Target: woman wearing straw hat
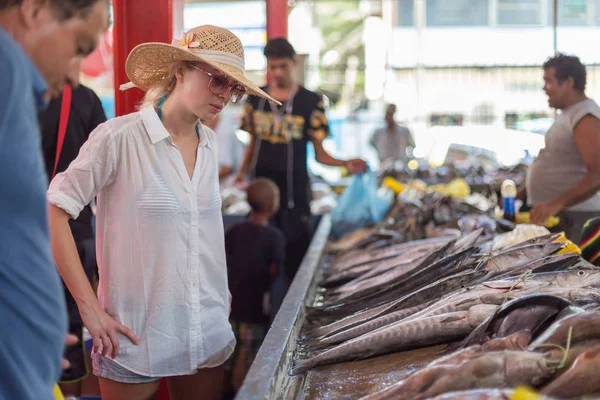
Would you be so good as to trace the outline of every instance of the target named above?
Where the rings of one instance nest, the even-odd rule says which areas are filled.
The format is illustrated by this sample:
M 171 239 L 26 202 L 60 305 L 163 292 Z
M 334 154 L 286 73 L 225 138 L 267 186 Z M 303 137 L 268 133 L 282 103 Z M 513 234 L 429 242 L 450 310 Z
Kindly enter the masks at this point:
M 125 88 L 136 86 L 147 92 L 140 111 L 108 121 L 96 129 L 68 169 L 53 180 L 48 193 L 54 254 L 60 273 L 77 303 L 83 320 L 92 337 L 94 374 L 99 376 L 102 399 L 148 399 L 155 395 L 160 377 L 167 377 L 172 399 L 220 398 L 223 365 L 234 349 L 235 341 L 228 319 L 228 292 L 215 133 L 198 122 L 214 118 L 229 101 L 238 102 L 246 92 L 274 101 L 244 76 L 244 54 L 240 40 L 228 30 L 212 26 L 201 26 L 190 31 L 171 44 L 147 43 L 134 48 L 127 60 L 126 70 L 131 82 Z M 100 281 L 97 300 L 81 266 L 68 224 L 96 195 L 97 199 L 97 244 Z

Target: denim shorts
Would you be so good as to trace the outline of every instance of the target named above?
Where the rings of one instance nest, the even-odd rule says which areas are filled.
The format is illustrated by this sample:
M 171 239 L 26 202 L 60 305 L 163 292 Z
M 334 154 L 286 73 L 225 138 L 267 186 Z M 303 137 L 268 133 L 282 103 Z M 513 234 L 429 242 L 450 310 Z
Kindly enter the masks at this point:
M 93 372 L 96 376 L 122 383 L 137 384 L 149 383 L 157 381 L 161 379 L 160 377 L 150 377 L 137 374 L 128 370 L 114 361 L 95 352 L 92 356 L 92 362 Z

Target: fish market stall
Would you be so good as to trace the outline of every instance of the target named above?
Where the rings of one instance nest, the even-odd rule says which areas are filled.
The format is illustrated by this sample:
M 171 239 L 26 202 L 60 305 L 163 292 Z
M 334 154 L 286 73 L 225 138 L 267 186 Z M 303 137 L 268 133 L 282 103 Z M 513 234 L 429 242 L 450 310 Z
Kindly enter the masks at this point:
M 507 226 L 488 210 L 475 209 L 464 200 L 458 201 L 429 192 L 411 200 L 409 196 L 395 205 L 382 223 L 357 230 L 334 242 L 330 242 L 331 220 L 327 215 L 321 222 L 308 253 L 276 319 L 238 395 L 237 399 L 509 399 L 518 387 L 531 388 L 547 399 L 579 398 L 600 393 L 600 381 L 594 376 L 600 363 L 600 286 L 600 270 L 580 258 L 576 247 L 560 234 L 550 234 L 545 228 L 528 226 Z

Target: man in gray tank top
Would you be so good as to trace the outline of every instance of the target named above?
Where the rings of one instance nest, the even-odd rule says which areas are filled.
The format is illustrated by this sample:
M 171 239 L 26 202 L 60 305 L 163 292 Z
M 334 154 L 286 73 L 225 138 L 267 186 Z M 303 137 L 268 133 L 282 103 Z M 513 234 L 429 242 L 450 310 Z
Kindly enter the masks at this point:
M 545 146 L 529 169 L 526 184 L 526 191 L 519 192 L 519 198 L 527 197 L 528 203 L 532 206 L 531 217 L 532 223 L 542 225 L 550 217 L 556 215 L 560 217 L 561 227 L 571 241 L 578 242 L 583 225 L 589 218 L 600 215 L 600 118 L 600 107 L 585 95 L 586 73 L 585 67 L 577 57 L 558 53 L 544 63 L 544 89 L 550 106 L 560 111 L 555 121 L 546 134 Z
M 409 129 L 396 123 L 395 120 L 396 105 L 390 103 L 386 108 L 386 113 L 385 118 L 386 126 L 378 129 L 374 132 L 371 138 L 370 143 L 377 151 L 380 163 L 387 159 L 400 160 L 407 162 L 409 159 L 407 152 L 408 147 L 415 148 L 415 143 L 413 137 Z

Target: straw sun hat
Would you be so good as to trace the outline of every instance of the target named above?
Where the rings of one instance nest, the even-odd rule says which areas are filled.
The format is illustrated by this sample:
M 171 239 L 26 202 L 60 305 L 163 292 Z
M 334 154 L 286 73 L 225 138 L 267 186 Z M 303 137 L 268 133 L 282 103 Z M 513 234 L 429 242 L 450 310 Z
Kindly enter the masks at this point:
M 126 72 L 131 82 L 121 86 L 121 90 L 126 90 L 134 86 L 146 91 L 158 82 L 170 78 L 170 68 L 173 63 L 182 61 L 197 62 L 204 62 L 238 83 L 246 87 L 248 93 L 267 99 L 278 104 L 281 104 L 259 88 L 244 75 L 245 65 L 244 51 L 240 39 L 227 29 L 209 25 L 204 25 L 192 29 L 185 33 L 180 40 L 174 39 L 171 44 L 152 42 L 141 44 L 134 48 L 129 55 L 126 62 Z

